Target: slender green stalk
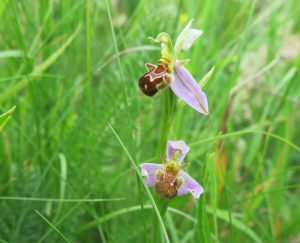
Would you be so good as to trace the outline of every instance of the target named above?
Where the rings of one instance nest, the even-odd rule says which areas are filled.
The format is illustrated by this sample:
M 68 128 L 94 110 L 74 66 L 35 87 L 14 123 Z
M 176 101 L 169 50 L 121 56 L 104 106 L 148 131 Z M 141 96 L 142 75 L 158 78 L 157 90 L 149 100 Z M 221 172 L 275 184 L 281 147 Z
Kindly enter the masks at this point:
M 160 156 L 164 155 L 165 154 L 167 141 L 169 137 L 171 128 L 172 122 L 175 116 L 177 103 L 176 97 L 174 93 L 169 89 L 168 89 L 164 91 L 163 101 L 162 104 L 163 108 L 162 109 L 162 127 L 160 141 Z
M 168 89 L 164 91 L 164 92 L 162 100 L 162 125 L 160 141 L 159 146 L 159 152 L 160 150 L 159 156 L 163 156 L 165 155 L 167 140 L 169 139 L 172 122 L 175 116 L 176 111 L 177 99 L 173 92 L 172 93 L 171 89 Z M 167 211 L 168 205 L 168 201 L 165 200 L 167 199 L 161 199 L 159 203 L 159 207 L 161 216 L 164 217 Z M 159 234 L 159 225 L 157 219 L 157 217 L 155 217 L 155 225 L 153 233 L 153 239 L 156 243 L 158 241 L 161 234 Z M 158 159 L 161 160 L 161 158 Z
M 91 43 L 90 36 L 91 38 L 90 23 L 90 0 L 86 0 L 86 63 L 87 83 L 87 89 L 88 107 L 90 119 L 90 125 L 94 126 L 93 123 L 94 122 L 93 115 L 93 107 L 92 90 L 91 71 Z
M 154 209 L 157 216 L 159 222 L 161 226 L 165 239 L 167 243 L 170 242 L 168 236 L 163 220 L 159 210 L 153 197 L 147 185 L 145 184 L 144 179 L 136 162 L 131 155 L 125 145 L 116 132 L 110 124 L 110 128 L 120 144 L 126 153 L 135 171 L 138 176 L 139 180 L 143 183 L 141 183 L 145 190 Z
M 114 201 L 125 200 L 125 198 L 114 198 L 108 199 L 110 198 L 105 199 L 100 198 L 82 199 L 83 198 L 77 199 L 69 199 L 51 198 L 45 198 L 27 197 L 10 197 L 0 196 L 0 200 L 20 201 L 26 201 L 45 202 L 49 202 L 66 203 L 70 203 L 83 202 L 87 203 L 100 202 L 110 202 Z
M 48 224 L 63 238 L 66 242 L 70 242 L 71 241 L 67 239 L 58 228 L 57 230 L 57 227 L 56 227 L 43 215 L 37 210 L 34 211 Z
M 117 40 L 113 26 L 113 24 L 112 17 L 108 0 L 106 0 L 106 7 L 110 25 L 111 32 L 112 34 L 115 52 L 119 70 L 119 74 L 124 100 L 125 105 L 127 113 L 127 120 L 129 124 L 130 132 L 130 139 L 131 145 L 133 152 L 134 161 L 137 166 L 136 160 L 137 162 L 136 151 L 136 147 L 133 134 L 134 133 L 134 129 L 132 123 L 132 116 L 130 112 L 129 103 L 127 94 L 125 86 L 125 82 L 122 65 L 121 66 L 120 54 L 117 42 Z M 143 227 L 145 231 L 146 229 L 145 219 L 144 212 L 144 208 L 143 206 L 144 204 L 142 196 L 142 188 L 138 176 L 135 178 L 137 179 L 137 183 L 139 195 L 139 199 L 141 206 L 142 210 L 141 211 L 141 216 L 143 223 Z M 144 230 L 144 234 L 146 235 L 146 233 Z

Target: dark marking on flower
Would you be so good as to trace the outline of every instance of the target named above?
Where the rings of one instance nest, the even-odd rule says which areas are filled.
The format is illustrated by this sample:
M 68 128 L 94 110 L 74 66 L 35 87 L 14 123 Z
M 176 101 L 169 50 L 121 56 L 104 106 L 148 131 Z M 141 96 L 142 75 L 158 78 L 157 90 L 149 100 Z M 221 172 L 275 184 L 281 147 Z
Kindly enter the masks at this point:
M 164 88 L 170 84 L 171 80 L 170 75 L 164 65 L 159 64 L 161 65 L 155 66 L 147 63 L 146 67 L 150 71 L 145 74 L 139 79 L 139 87 L 142 92 L 146 95 L 148 96 L 152 96 L 156 94 L 159 90 Z

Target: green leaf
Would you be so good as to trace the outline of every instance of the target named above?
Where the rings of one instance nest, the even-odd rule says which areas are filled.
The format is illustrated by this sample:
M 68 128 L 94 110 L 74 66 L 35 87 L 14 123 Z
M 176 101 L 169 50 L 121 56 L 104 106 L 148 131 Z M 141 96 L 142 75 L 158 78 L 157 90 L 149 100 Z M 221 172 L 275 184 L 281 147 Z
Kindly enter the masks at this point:
M 229 223 L 231 220 L 231 224 L 236 228 L 248 235 L 254 242 L 258 242 L 261 243 L 262 241 L 254 231 L 242 222 L 236 218 L 235 218 L 233 214 L 231 215 L 231 219 L 229 218 L 229 214 L 227 210 L 217 209 L 217 211 L 209 207 L 206 207 L 206 211 L 211 214 L 215 214 L 213 213 L 216 212 L 216 216 L 220 219 L 221 219 Z
M 161 226 L 162 231 L 166 241 L 168 243 L 170 242 L 164 223 L 162 217 L 154 199 L 147 185 L 146 185 L 142 175 L 139 168 L 134 160 L 131 155 L 127 148 L 117 133 L 109 123 L 109 126 L 111 130 L 120 144 L 127 156 L 130 162 L 143 186 L 149 199 L 156 214 L 159 222 Z
M 4 127 L 10 119 L 11 117 L 11 115 L 14 111 L 16 107 L 17 106 L 12 107 L 11 109 L 5 113 L 1 115 L 0 116 L 0 131 L 1 133 Z
M 200 81 L 199 84 L 202 89 L 205 85 L 206 85 L 208 81 L 211 77 L 215 69 L 215 66 L 213 66 L 204 76 Z

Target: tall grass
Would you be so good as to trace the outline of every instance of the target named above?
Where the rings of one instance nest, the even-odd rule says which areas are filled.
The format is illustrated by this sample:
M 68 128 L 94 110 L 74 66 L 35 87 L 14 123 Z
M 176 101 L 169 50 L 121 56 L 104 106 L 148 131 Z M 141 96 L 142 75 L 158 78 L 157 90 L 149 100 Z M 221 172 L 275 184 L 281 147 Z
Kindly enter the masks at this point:
M 300 237 L 299 175 L 300 147 L 299 76 L 300 58 L 300 7 L 297 0 L 256 1 L 218 0 L 161 1 L 135 0 L 125 1 L 93 0 L 65 1 L 1 0 L 0 5 L 0 175 L 0 242 L 153 242 L 153 234 L 158 242 L 298 242 Z M 187 159 L 190 165 L 187 171 L 203 185 L 205 192 L 196 202 L 189 194 L 171 200 L 165 216 L 158 209 L 161 201 L 155 191 L 146 187 L 137 166 L 143 162 L 157 162 L 161 155 L 160 143 L 164 91 L 151 99 L 142 95 L 137 86 L 138 78 L 145 73 L 144 63 L 156 63 L 160 56 L 159 47 L 146 39 L 166 30 L 174 40 L 188 20 L 193 18 L 195 27 L 203 29 L 204 33 L 191 50 L 181 57 L 192 59 L 186 66 L 198 80 L 215 65 L 214 73 L 209 81 L 201 83 L 208 97 L 210 114 L 206 118 L 179 101 L 171 129 L 171 139 L 182 139 L 192 147 Z M 155 227 L 157 219 L 160 227 Z

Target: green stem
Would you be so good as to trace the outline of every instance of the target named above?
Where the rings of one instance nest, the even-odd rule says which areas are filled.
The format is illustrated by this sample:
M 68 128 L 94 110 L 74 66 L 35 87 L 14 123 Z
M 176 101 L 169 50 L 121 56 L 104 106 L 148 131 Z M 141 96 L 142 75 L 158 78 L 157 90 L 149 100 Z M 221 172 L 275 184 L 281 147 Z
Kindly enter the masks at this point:
M 162 105 L 163 105 L 162 124 L 161 136 L 160 141 L 160 156 L 162 156 L 165 154 L 167 141 L 169 137 L 170 133 L 170 129 L 174 118 L 175 117 L 176 109 L 177 102 L 175 94 L 170 90 L 172 89 L 168 89 L 164 91 L 164 95 Z
M 154 225 L 153 238 L 153 242 L 164 242 L 164 238 L 161 232 L 161 230 L 159 226 L 159 223 L 157 219 L 156 215 L 154 215 Z M 165 198 L 159 198 L 159 200 L 158 204 L 161 217 L 164 218 L 168 208 L 169 200 L 163 199 Z
M 166 146 L 168 138 L 169 139 L 172 122 L 175 116 L 176 111 L 177 99 L 174 93 L 169 88 L 164 91 L 162 102 L 162 125 L 160 141 L 159 146 L 159 152 L 160 150 L 159 156 L 165 156 Z M 165 199 L 161 198 L 160 202 L 159 203 L 159 207 L 161 216 L 164 217 L 167 211 L 169 201 Z M 160 242 L 160 232 L 159 225 L 157 221 L 157 218 L 155 216 L 154 233 L 153 238 L 154 242 Z M 159 157 L 159 160 L 161 160 L 161 157 Z

